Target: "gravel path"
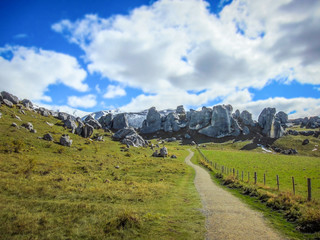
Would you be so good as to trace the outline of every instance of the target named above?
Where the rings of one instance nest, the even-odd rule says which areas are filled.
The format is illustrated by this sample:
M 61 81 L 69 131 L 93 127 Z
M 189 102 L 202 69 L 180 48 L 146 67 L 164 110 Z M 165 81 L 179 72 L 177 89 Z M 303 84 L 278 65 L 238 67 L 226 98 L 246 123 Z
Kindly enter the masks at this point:
M 281 239 L 285 239 L 269 227 L 264 223 L 264 218 L 262 214 L 251 209 L 237 198 L 217 185 L 212 181 L 208 172 L 202 168 L 193 164 L 190 160 L 194 153 L 189 150 L 190 154 L 185 160 L 187 164 L 194 168 L 196 172 L 194 183 L 200 195 L 203 207 L 203 211 L 206 217 L 206 224 L 207 232 L 206 239 L 211 240 L 220 240 L 235 239 L 239 240 L 243 239 L 247 240 L 256 239 L 262 240 L 267 239 L 274 240 Z

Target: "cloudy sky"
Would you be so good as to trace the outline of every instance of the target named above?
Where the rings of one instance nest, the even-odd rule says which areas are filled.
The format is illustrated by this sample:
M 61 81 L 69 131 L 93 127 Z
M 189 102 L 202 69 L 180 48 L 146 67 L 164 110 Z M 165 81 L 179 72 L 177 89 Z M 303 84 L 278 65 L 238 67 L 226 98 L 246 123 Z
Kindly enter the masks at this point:
M 0 0 L 0 90 L 5 90 L 13 93 L 21 98 L 27 98 L 39 104 L 53 109 L 68 110 L 77 109 L 88 112 L 118 108 L 125 111 L 138 111 L 154 106 L 158 109 L 174 108 L 178 105 L 196 109 L 202 106 L 212 106 L 218 104 L 232 104 L 234 109 L 249 110 L 256 117 L 266 105 L 291 114 L 291 118 L 305 116 L 320 115 L 320 0 L 206 0 L 160 0 L 156 1 L 142 0 L 90 0 L 86 1 L 56 0 Z

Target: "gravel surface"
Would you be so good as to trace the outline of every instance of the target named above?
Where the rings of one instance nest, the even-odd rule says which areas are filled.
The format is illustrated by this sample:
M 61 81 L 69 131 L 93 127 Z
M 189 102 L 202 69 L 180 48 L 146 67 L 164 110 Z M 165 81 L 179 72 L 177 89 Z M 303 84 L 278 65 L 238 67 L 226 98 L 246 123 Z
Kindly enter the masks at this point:
M 269 240 L 286 239 L 273 230 L 267 225 L 262 214 L 251 209 L 237 198 L 230 193 L 226 191 L 213 182 L 208 172 L 202 168 L 193 164 L 190 160 L 193 156 L 193 152 L 189 150 L 190 154 L 185 160 L 187 164 L 194 168 L 196 172 L 194 183 L 200 195 L 203 207 L 203 212 L 206 217 L 206 226 L 207 232 L 206 239 L 215 240 L 220 240 L 235 239 L 239 240 L 243 239 L 248 240 L 252 239 L 253 240 L 259 239 L 260 240 L 271 239 Z

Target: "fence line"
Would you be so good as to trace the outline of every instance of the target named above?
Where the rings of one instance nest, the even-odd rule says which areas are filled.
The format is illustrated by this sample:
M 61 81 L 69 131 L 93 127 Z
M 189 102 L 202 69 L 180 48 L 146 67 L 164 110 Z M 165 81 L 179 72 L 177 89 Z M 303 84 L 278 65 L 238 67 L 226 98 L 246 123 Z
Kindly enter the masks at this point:
M 213 161 L 207 159 L 207 158 L 201 151 L 198 147 L 199 146 L 196 147 L 198 151 L 208 164 L 209 164 L 213 167 L 218 171 L 221 171 L 222 174 L 226 174 L 228 175 L 233 174 L 231 175 L 237 178 L 235 179 L 239 179 L 239 170 L 231 167 L 231 168 L 224 166 L 225 165 L 219 166 L 218 162 L 213 163 Z M 307 200 L 310 201 L 312 200 L 312 196 L 311 179 L 307 177 Z M 295 187 L 295 181 L 293 176 L 292 179 L 292 191 L 294 196 L 296 192 Z M 277 174 L 276 177 L 277 190 L 280 191 L 280 182 L 279 177 Z M 257 184 L 257 180 L 258 176 L 257 177 L 257 172 L 254 172 L 254 184 Z M 264 172 L 263 181 L 264 185 L 266 185 L 266 175 Z M 250 172 L 248 172 L 248 179 L 247 181 L 249 184 L 250 180 Z M 243 172 L 242 170 L 241 177 L 242 182 L 243 180 Z

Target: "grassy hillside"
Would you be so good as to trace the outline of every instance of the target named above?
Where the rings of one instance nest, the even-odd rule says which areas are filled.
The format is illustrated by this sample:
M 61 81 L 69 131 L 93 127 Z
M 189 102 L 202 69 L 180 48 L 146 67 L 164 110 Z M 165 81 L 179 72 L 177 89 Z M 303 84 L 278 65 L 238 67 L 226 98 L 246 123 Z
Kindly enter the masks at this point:
M 104 136 L 106 142 L 93 142 L 70 133 L 62 127 L 60 121 L 52 117 L 43 117 L 36 113 L 26 110 L 26 115 L 19 113 L 18 109 L 1 106 L 0 111 L 3 115 L 0 121 L 0 234 L 2 239 L 150 239 L 151 235 L 155 239 L 204 239 L 204 216 L 197 210 L 202 207 L 193 183 L 194 173 L 183 161 L 188 152 L 182 147 L 172 144 L 167 145 L 170 154 L 174 154 L 179 158 L 175 159 L 151 158 L 152 151 L 147 148 L 125 148 L 119 143 L 110 140 L 110 134 L 99 131 L 95 132 Z M 70 147 L 64 147 L 58 144 L 60 136 L 68 132 L 74 144 Z M 11 126 L 12 122 L 17 123 L 20 127 L 22 123 L 31 122 L 38 133 L 32 133 L 21 127 L 17 128 Z M 54 136 L 54 142 L 49 142 L 38 138 L 49 132 Z M 17 120 L 16 116 L 20 117 L 22 121 Z M 46 122 L 54 124 L 50 127 Z

